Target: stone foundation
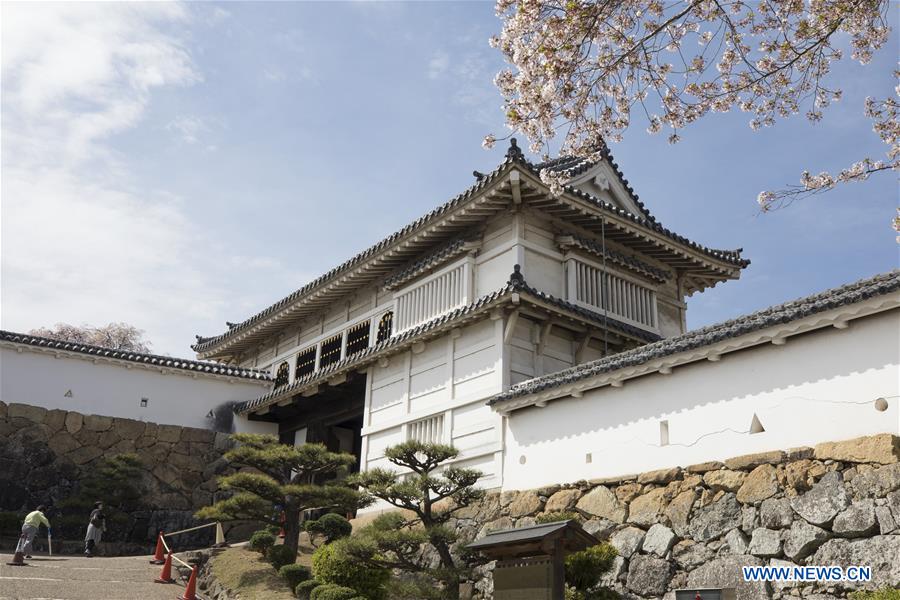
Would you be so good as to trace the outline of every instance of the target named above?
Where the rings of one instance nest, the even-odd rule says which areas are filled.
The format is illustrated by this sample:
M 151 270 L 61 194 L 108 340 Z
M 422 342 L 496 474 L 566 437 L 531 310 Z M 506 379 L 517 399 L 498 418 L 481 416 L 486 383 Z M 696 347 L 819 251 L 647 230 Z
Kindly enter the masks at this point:
M 174 531 L 200 524 L 192 517 L 194 510 L 213 502 L 217 487 L 217 477 L 227 471 L 228 465 L 221 455 L 231 444 L 228 434 L 214 432 L 209 430 L 158 424 L 120 418 L 83 414 L 61 410 L 49 410 L 29 405 L 0 403 L 0 511 L 25 512 L 40 503 L 50 506 L 51 524 L 54 513 L 52 506 L 76 491 L 79 480 L 102 458 L 125 453 L 135 453 L 142 461 L 143 475 L 140 484 L 145 491 L 144 504 L 146 508 L 129 514 L 129 523 L 123 529 L 108 531 L 103 540 L 111 542 L 110 546 L 145 553 L 155 542 L 157 530 Z M 203 530 L 177 538 L 177 546 L 208 545 L 211 530 Z
M 584 529 L 615 546 L 620 554 L 604 583 L 627 598 L 673 598 L 676 588 L 736 587 L 740 600 L 800 597 L 818 600 L 846 597 L 850 591 L 900 583 L 900 438 L 887 434 L 804 448 L 742 456 L 725 461 L 665 469 L 641 474 L 530 490 L 489 494 L 481 503 L 461 510 L 454 524 L 464 541 L 478 539 L 491 530 L 533 525 L 537 516 L 545 512 L 574 511 L 584 516 Z M 743 582 L 740 567 L 747 565 L 871 565 L 873 580 L 872 584 L 779 584 Z M 486 600 L 492 596 L 491 565 L 481 569 L 473 598 Z

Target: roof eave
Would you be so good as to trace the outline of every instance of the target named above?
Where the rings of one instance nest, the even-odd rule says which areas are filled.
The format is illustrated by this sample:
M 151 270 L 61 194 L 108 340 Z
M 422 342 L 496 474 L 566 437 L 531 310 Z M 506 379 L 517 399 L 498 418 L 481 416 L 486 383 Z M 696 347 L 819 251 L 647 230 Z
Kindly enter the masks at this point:
M 579 397 L 586 391 L 602 387 L 621 388 L 628 380 L 656 373 L 668 376 L 675 368 L 700 361 L 718 362 L 725 354 L 765 344 L 784 345 L 789 337 L 828 327 L 845 329 L 850 321 L 894 309 L 900 308 L 900 296 L 895 292 L 880 295 L 813 314 L 790 321 L 771 324 L 735 337 L 708 344 L 703 344 L 683 350 L 673 352 L 642 362 L 613 369 L 584 377 L 573 376 L 569 381 L 563 380 L 534 391 L 526 391 L 510 396 L 508 391 L 488 399 L 486 403 L 496 411 L 503 414 L 532 406 L 542 407 L 551 401 L 572 396 Z M 679 337 L 680 339 L 695 332 L 690 332 Z

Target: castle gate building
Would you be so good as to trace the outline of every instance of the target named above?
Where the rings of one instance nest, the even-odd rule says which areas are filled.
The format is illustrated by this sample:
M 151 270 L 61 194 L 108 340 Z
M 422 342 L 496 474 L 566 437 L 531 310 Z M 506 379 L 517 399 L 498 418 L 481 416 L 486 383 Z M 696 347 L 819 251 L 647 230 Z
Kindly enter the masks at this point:
M 598 162 L 561 158 L 538 164 L 528 162 L 513 139 L 504 161 L 488 174 L 477 173 L 469 189 L 257 314 L 228 326 L 222 334 L 199 338 L 193 347 L 200 358 L 270 372 L 275 382 L 272 390 L 238 406 L 235 411 L 251 420 L 277 423 L 280 439 L 286 443 L 316 442 L 357 455 L 361 469 L 387 465 L 384 448 L 409 439 L 454 444 L 461 452 L 457 464 L 482 470 L 484 487 L 501 487 L 503 480 L 504 416 L 487 405 L 485 401 L 524 381 L 684 333 L 687 297 L 730 279 L 737 279 L 749 262 L 736 250 L 714 250 L 674 233 L 657 221 L 630 187 L 607 150 Z M 539 178 L 543 168 L 564 176 L 568 182 L 557 195 Z

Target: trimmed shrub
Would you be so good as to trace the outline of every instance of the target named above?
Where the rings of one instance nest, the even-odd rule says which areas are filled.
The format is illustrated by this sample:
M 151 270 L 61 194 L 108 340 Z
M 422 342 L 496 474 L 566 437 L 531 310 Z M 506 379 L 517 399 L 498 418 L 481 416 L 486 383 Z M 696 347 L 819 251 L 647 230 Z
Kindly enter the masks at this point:
M 605 588 L 589 592 L 579 591 L 568 585 L 565 586 L 565 600 L 621 600 L 621 595 L 611 589 Z
M 605 572 L 610 569 L 617 554 L 616 548 L 607 543 L 601 543 L 581 551 L 571 554 L 565 559 L 565 582 L 578 591 L 587 591 L 598 583 Z
M 572 520 L 581 523 L 583 519 L 579 514 L 574 512 L 559 511 L 557 512 L 542 513 L 535 518 L 536 523 L 541 524 L 568 520 Z
M 310 600 L 311 592 L 323 583 L 314 579 L 309 579 L 298 584 L 294 589 L 295 596 L 301 600 Z
M 258 530 L 251 535 L 248 545 L 250 549 L 260 553 L 265 556 L 270 548 L 274 546 L 275 542 L 275 536 L 266 530 Z
M 309 521 L 305 523 L 305 530 L 312 534 L 321 534 L 326 538 L 326 542 L 330 543 L 350 535 L 352 530 L 352 526 L 348 520 L 342 516 L 334 513 L 329 513 L 316 520 Z
M 284 566 L 293 564 L 296 559 L 296 553 L 291 549 L 283 545 L 277 545 L 271 547 L 268 551 L 267 558 L 276 570 L 280 570 Z
M 299 564 L 289 564 L 282 566 L 279 570 L 279 576 L 286 581 L 292 590 L 296 588 L 299 583 L 309 580 L 311 577 L 311 572 L 309 568 Z
M 853 600 L 900 600 L 900 589 L 892 589 L 887 587 L 872 591 L 859 591 L 851 593 L 849 597 Z
M 323 582 L 345 586 L 355 589 L 354 595 L 362 595 L 369 600 L 382 600 L 386 597 L 385 586 L 390 576 L 390 572 L 386 569 L 369 566 L 354 558 L 346 550 L 349 539 L 342 539 L 330 544 L 323 546 L 316 550 L 312 557 L 313 573 L 315 578 Z
M 326 583 L 313 589 L 309 600 L 350 600 L 358 595 L 357 591 L 351 588 L 334 584 Z

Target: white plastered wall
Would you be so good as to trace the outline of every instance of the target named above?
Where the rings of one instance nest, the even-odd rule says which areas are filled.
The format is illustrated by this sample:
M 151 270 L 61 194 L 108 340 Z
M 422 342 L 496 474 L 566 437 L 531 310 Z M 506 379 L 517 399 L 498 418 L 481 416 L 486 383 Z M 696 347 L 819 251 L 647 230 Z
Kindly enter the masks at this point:
M 211 428 L 213 420 L 206 417 L 210 411 L 231 413 L 231 403 L 251 400 L 266 392 L 272 383 L 239 378 L 203 375 L 177 369 L 161 369 L 124 361 L 94 361 L 94 357 L 64 352 L 57 354 L 32 350 L 24 345 L 1 345 L 0 350 L 0 400 L 6 403 L 21 403 L 52 409 L 62 409 L 82 413 L 133 419 L 150 422 L 200 428 Z M 235 431 L 277 433 L 277 426 L 270 423 L 250 421 L 235 415 L 233 423 Z M 147 399 L 146 406 L 141 406 L 143 397 Z
M 502 319 L 493 320 L 487 318 L 425 343 L 411 351 L 393 356 L 369 368 L 363 434 L 363 469 L 392 466 L 384 456 L 384 450 L 409 438 L 409 423 L 436 417 L 443 417 L 443 441 L 451 443 L 461 452 L 455 465 L 479 469 L 484 475 L 479 484 L 487 488 L 499 487 L 502 467 L 501 443 L 502 419 L 485 404 L 486 399 L 500 390 L 502 383 Z M 382 508 L 375 505 L 370 511 Z
M 503 489 L 526 489 L 548 484 L 621 475 L 680 465 L 686 465 L 762 451 L 782 449 L 885 432 L 900 434 L 900 370 L 897 363 L 900 356 L 900 309 L 850 321 L 848 329 L 825 328 L 787 339 L 785 346 L 766 344 L 722 356 L 718 362 L 702 361 L 675 368 L 667 375 L 657 373 L 626 381 L 621 389 L 607 386 L 583 392 L 582 398 L 568 397 L 550 401 L 544 408 L 532 407 L 515 411 L 506 416 L 506 443 Z M 766 432 L 749 434 L 754 413 L 760 420 Z M 661 446 L 660 421 L 668 423 L 669 445 Z M 875 411 L 874 400 L 880 396 L 888 400 L 887 411 Z

